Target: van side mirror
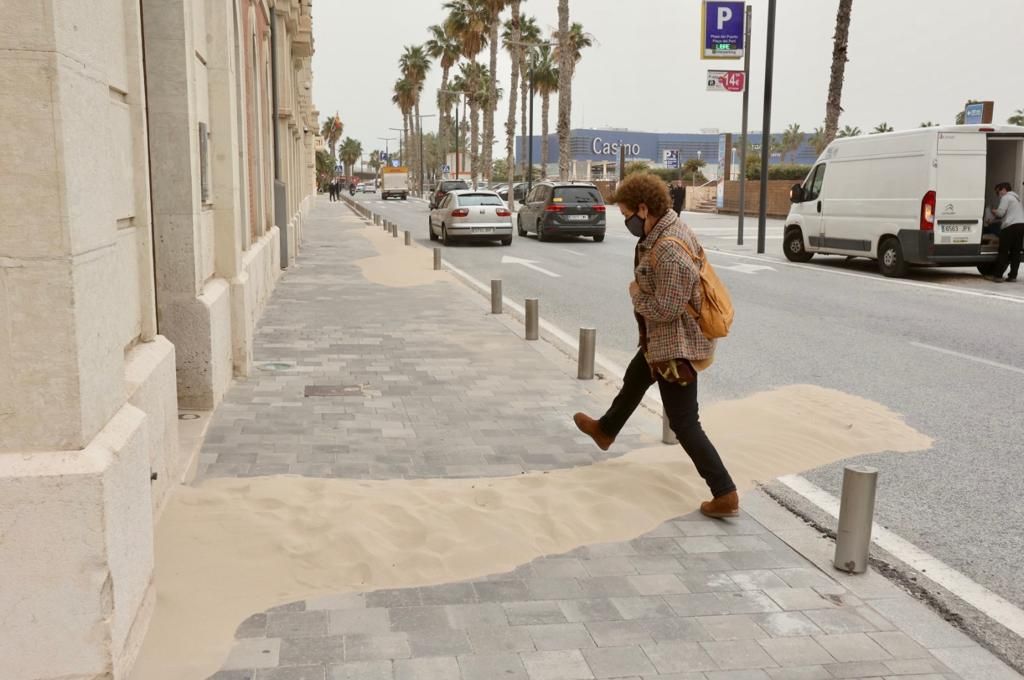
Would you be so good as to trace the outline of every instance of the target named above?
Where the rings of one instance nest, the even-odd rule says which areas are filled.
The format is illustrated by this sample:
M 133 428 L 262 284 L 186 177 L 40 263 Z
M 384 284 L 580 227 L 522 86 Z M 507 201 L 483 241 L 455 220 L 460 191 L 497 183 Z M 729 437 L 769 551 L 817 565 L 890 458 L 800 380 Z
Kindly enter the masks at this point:
M 792 203 L 802 203 L 806 201 L 806 192 L 801 184 L 794 184 L 790 191 L 790 199 Z

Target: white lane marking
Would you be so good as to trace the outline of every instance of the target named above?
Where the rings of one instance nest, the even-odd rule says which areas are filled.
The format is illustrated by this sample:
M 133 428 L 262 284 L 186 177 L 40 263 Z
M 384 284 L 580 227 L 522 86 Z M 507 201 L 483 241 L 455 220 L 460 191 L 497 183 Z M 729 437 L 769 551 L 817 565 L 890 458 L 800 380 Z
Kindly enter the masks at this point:
M 749 264 L 739 263 L 741 264 L 729 265 L 720 265 L 715 269 L 724 270 L 728 270 L 735 271 L 747 274 L 755 274 L 761 271 L 776 271 L 773 267 L 761 265 Z
M 986 615 L 1020 636 L 1024 637 L 1024 612 L 1008 601 L 885 528 L 873 522 L 872 529 L 872 542 L 896 557 L 912 568 L 925 574 L 930 579 L 973 606 Z M 779 478 L 779 481 L 834 518 L 838 518 L 840 503 L 838 499 L 800 475 L 787 475 Z
M 882 284 L 900 285 L 968 296 L 989 298 L 996 300 L 1024 304 L 1024 297 L 1002 295 L 998 293 L 975 291 L 953 286 L 927 283 L 875 276 L 854 272 L 846 271 L 806 264 L 788 262 L 771 258 L 763 255 L 750 255 L 726 251 L 712 246 L 707 246 L 706 250 L 713 254 L 717 255 L 760 262 L 767 262 L 777 266 L 802 269 L 820 273 L 864 279 Z
M 951 350 L 922 343 L 911 341 L 909 344 L 913 346 L 926 349 L 982 364 L 993 367 L 1018 373 L 1024 374 L 1024 369 L 1014 366 L 993 361 L 971 355 L 958 352 Z
M 574 255 L 584 257 L 587 255 L 584 253 L 569 249 L 565 249 L 565 252 L 567 252 Z
M 561 275 L 541 267 L 537 266 L 537 261 L 510 256 L 503 256 L 501 262 L 503 264 L 518 264 L 553 278 L 560 278 Z

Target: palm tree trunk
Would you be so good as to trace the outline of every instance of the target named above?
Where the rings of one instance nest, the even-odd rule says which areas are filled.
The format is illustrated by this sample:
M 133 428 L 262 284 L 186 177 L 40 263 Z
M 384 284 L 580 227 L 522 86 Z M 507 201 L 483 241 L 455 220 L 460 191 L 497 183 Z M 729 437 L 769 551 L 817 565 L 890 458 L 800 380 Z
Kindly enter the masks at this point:
M 842 111 L 841 102 L 845 71 L 845 66 L 848 60 L 848 47 L 852 5 L 852 0 L 839 0 L 834 41 L 831 74 L 826 107 L 825 134 L 826 139 L 829 143 L 836 137 L 840 115 Z
M 442 105 L 439 117 L 438 136 L 438 148 L 442 157 L 441 161 L 442 165 L 447 164 L 447 154 L 446 135 L 450 114 L 449 99 L 450 95 L 445 92 L 442 92 L 441 97 Z M 450 69 L 443 66 L 442 75 L 441 91 L 446 91 L 448 90 L 448 82 Z
M 529 89 L 529 79 L 530 75 L 527 61 L 525 56 L 526 50 L 520 47 L 521 52 L 520 67 L 522 77 L 520 86 L 521 102 L 521 138 L 523 141 L 521 165 L 525 180 L 530 176 L 526 166 L 528 156 L 525 145 L 530 142 L 527 138 L 528 132 L 528 111 Z
M 511 68 L 511 81 L 509 101 L 509 112 L 505 127 L 506 137 L 506 163 L 509 189 L 508 194 L 508 204 L 510 209 L 514 208 L 514 192 L 513 188 L 515 183 L 514 144 L 517 97 L 517 90 L 519 86 L 519 55 L 522 50 L 521 45 L 515 45 Z M 521 38 L 519 23 L 520 19 L 520 0 L 513 0 L 511 5 L 513 33 L 512 37 L 514 42 L 518 43 Z
M 423 164 L 420 155 L 420 141 L 422 133 L 422 119 L 420 116 L 419 96 L 418 95 L 414 105 L 414 129 L 413 152 L 414 164 L 415 170 L 413 174 L 416 177 L 415 186 L 418 192 L 423 182 L 422 178 Z
M 574 61 L 574 55 L 569 42 L 570 31 L 569 10 L 568 0 L 559 0 L 558 9 L 558 28 L 560 40 L 564 41 L 559 50 L 559 88 L 558 111 L 559 161 L 559 176 L 561 180 L 568 180 L 571 162 L 570 134 L 572 95 L 571 91 Z
M 547 178 L 547 170 L 549 159 L 549 123 L 550 101 L 550 93 L 545 90 L 542 94 L 542 110 L 541 114 L 542 122 L 541 168 L 541 180 Z
M 493 147 L 495 139 L 495 118 L 498 104 L 497 97 L 497 57 L 500 20 L 498 15 L 492 17 L 490 29 L 490 53 L 489 58 L 490 80 L 487 86 L 489 94 L 487 104 L 483 112 L 484 125 L 482 157 L 483 176 L 489 182 L 492 175 L 493 165 L 492 161 L 493 155 Z
M 474 188 L 476 188 L 477 181 L 480 174 L 480 165 L 481 161 L 480 146 L 480 124 L 479 107 L 478 102 L 472 99 L 470 103 L 470 120 L 471 136 L 470 140 L 471 152 L 471 176 Z

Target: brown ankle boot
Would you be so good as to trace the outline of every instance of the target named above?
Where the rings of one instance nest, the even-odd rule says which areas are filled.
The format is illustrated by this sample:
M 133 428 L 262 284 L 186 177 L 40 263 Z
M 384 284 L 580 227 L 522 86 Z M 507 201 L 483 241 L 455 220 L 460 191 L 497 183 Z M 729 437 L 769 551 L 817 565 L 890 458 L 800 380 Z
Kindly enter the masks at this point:
M 715 518 L 724 518 L 737 517 L 739 514 L 739 499 L 737 491 L 733 491 L 724 495 L 716 497 L 711 501 L 703 502 L 700 507 L 701 513 L 708 517 Z
M 591 437 L 597 446 L 602 450 L 607 451 L 614 442 L 615 438 L 604 433 L 600 425 L 599 421 L 593 419 L 583 413 L 576 413 L 573 417 L 574 422 L 579 430 Z

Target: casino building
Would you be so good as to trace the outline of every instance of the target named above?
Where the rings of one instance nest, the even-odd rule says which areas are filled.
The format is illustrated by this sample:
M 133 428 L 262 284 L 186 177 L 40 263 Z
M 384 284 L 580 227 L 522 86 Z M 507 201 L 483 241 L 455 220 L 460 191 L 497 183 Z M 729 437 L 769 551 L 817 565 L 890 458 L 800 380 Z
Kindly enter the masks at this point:
M 667 152 L 676 152 L 680 166 L 690 159 L 700 159 L 708 163 L 703 172 L 710 178 L 719 178 L 724 175 L 727 143 L 733 150 L 732 176 L 738 173 L 740 134 L 706 130 L 696 133 L 653 133 L 610 128 L 606 129 L 572 129 L 570 144 L 576 177 L 596 179 L 616 173 L 620 148 L 625 147 L 625 162 L 644 161 L 655 167 L 666 167 Z M 805 135 L 804 144 L 794 153 L 787 153 L 785 159 L 778 153 L 773 153 L 770 163 L 774 165 L 784 163 L 813 164 L 818 156 L 808 142 L 810 137 Z M 557 133 L 549 136 L 549 164 L 546 174 L 552 176 L 558 174 L 559 152 Z M 518 163 L 526 163 L 529 143 L 521 137 L 516 138 L 516 155 Z M 533 163 L 540 164 L 542 136 L 536 135 L 533 142 Z M 761 132 L 748 134 L 751 143 L 759 151 L 762 137 Z M 781 141 L 782 134 L 774 134 L 773 141 Z

